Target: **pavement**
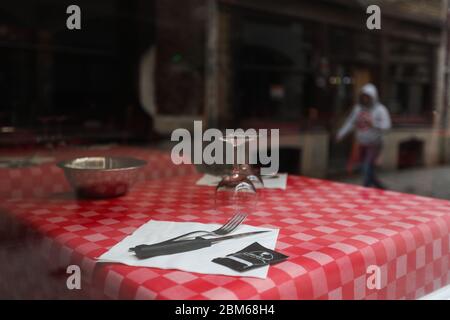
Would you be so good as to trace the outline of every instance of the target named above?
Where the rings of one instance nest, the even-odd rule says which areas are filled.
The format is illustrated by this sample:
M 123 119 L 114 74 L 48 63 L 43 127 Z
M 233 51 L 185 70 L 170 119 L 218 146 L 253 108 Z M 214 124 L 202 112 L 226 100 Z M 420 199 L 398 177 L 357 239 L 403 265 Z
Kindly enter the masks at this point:
M 450 166 L 441 166 L 441 167 L 409 169 L 385 172 L 379 171 L 378 176 L 387 189 L 400 192 L 420 195 L 430 197 L 450 200 Z M 348 177 L 333 179 L 342 182 L 360 185 L 362 181 L 362 177 L 358 175 L 353 175 Z

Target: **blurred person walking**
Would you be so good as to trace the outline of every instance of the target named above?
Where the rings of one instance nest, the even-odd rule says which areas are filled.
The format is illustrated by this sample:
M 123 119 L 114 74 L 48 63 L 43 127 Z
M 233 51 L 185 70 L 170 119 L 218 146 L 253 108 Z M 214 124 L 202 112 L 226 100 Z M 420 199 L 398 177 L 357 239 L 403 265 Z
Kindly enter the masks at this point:
M 363 179 L 363 185 L 367 187 L 372 187 L 384 189 L 384 187 L 377 177 L 375 172 L 376 166 L 376 162 L 381 152 L 383 145 L 383 136 L 385 132 L 391 128 L 391 119 L 387 108 L 379 102 L 378 91 L 375 85 L 369 83 L 363 86 L 359 95 L 359 103 L 355 105 L 352 111 L 339 131 L 336 138 L 339 143 L 344 137 L 354 130 L 356 131 L 356 140 L 359 146 L 359 161 L 362 165 Z

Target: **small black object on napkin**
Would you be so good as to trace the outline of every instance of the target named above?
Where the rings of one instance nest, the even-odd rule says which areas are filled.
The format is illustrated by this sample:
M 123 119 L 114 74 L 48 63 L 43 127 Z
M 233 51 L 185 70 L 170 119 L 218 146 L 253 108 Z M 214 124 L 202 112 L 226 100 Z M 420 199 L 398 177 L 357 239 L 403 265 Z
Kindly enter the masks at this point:
M 226 257 L 221 257 L 213 259 L 212 262 L 223 265 L 232 269 L 239 272 L 244 272 L 256 268 L 278 263 L 285 260 L 289 257 L 278 252 L 268 249 L 256 242 L 235 253 L 227 255 Z

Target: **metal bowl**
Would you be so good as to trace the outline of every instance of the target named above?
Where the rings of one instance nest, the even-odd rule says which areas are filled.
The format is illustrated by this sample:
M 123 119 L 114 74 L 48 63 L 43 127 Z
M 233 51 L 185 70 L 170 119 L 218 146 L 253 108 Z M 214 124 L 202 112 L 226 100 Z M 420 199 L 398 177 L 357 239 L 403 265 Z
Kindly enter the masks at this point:
M 86 198 L 106 198 L 117 197 L 126 194 L 138 179 L 140 169 L 146 165 L 146 161 L 132 158 L 122 157 L 107 157 L 100 156 L 96 157 L 87 157 L 77 158 L 60 162 L 57 165 L 64 170 L 66 177 L 73 188 L 78 195 Z

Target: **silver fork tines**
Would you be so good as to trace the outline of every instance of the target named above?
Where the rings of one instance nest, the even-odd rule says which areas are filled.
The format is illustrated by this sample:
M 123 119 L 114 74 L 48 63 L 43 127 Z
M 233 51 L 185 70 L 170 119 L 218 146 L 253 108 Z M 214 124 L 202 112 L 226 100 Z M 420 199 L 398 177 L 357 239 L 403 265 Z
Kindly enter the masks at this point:
M 164 241 L 165 242 L 173 241 L 182 239 L 192 235 L 201 233 L 201 237 L 202 236 L 222 236 L 230 233 L 235 230 L 238 226 L 240 226 L 247 216 L 246 214 L 235 214 L 234 216 L 218 229 L 212 231 L 208 231 L 200 230 L 187 233 L 168 240 Z
M 243 221 L 246 217 L 246 215 L 244 214 L 237 214 L 231 218 L 225 225 L 218 229 L 212 232 L 218 235 L 224 235 L 231 232 L 237 228 Z

